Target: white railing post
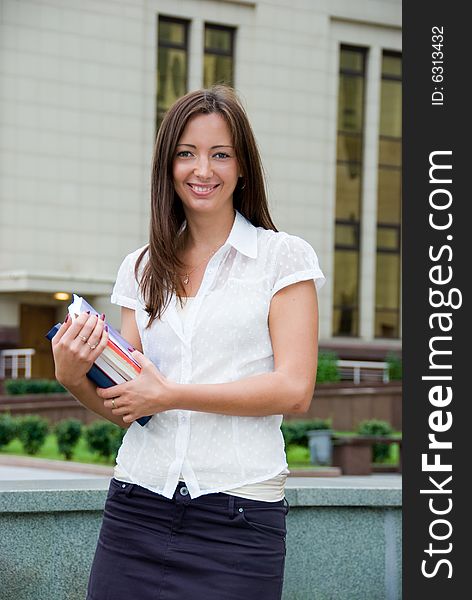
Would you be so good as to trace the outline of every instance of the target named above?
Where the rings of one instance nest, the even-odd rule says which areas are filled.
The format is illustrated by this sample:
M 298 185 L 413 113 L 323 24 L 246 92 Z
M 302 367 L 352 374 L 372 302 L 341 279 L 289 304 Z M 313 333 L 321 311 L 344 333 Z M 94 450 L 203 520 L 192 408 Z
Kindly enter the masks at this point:
M 12 362 L 11 366 L 12 374 L 12 379 L 17 379 L 18 377 L 18 355 L 14 355 L 13 357 L 12 355 Z
M 387 365 L 384 369 L 383 374 L 383 381 L 384 383 L 388 383 L 389 381 L 389 369 Z
M 355 384 L 359 384 L 360 382 L 360 368 L 357 364 L 355 367 L 354 365 L 354 382 Z
M 31 355 L 26 355 L 25 358 L 25 377 L 26 379 L 30 379 L 31 377 L 32 363 L 32 359 Z

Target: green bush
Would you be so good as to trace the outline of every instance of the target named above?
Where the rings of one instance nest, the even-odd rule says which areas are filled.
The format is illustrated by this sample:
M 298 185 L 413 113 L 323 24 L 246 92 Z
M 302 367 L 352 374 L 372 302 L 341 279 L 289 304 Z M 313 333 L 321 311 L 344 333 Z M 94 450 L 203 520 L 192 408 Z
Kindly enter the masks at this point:
M 56 424 L 54 431 L 56 438 L 59 452 L 68 460 L 71 460 L 75 448 L 82 434 L 82 425 L 80 421 L 76 419 L 65 419 Z
M 39 394 L 50 393 L 63 393 L 67 391 L 61 384 L 55 380 L 39 379 L 11 379 L 9 380 L 5 380 L 4 385 L 5 393 L 11 395 Z
M 402 380 L 402 360 L 397 354 L 393 353 L 389 353 L 386 357 L 386 361 L 388 364 L 389 376 L 390 380 Z
M 393 429 L 389 423 L 381 420 L 372 419 L 363 421 L 359 424 L 357 432 L 362 435 L 388 436 L 393 433 Z M 390 446 L 386 444 L 377 443 L 373 445 L 373 462 L 383 462 L 389 458 L 390 450 Z
M 107 459 L 111 457 L 116 457 L 124 435 L 126 430 L 108 421 L 96 421 L 85 428 L 85 437 L 89 450 Z
M 340 380 L 340 375 L 337 363 L 338 358 L 335 352 L 319 352 L 318 356 L 317 377 L 316 379 L 317 383 L 330 382 L 335 382 Z
M 12 418 L 10 414 L 6 413 L 2 413 L 0 416 L 0 449 L 4 446 L 8 445 L 17 435 L 17 430 L 16 419 Z
M 308 447 L 308 442 L 307 431 L 312 430 L 322 430 L 331 429 L 331 419 L 314 419 L 312 420 L 300 420 L 283 422 L 281 426 L 281 430 L 285 441 L 285 445 L 288 446 L 294 444 L 301 446 Z
M 47 420 L 36 415 L 28 415 L 18 419 L 18 431 L 17 435 L 21 442 L 26 453 L 30 455 L 37 454 L 45 442 L 49 427 Z

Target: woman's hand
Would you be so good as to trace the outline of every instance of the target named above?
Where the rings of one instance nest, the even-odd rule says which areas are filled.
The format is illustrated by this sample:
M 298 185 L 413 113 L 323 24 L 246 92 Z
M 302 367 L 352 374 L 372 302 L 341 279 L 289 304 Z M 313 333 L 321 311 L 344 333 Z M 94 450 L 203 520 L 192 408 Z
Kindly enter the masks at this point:
M 97 388 L 97 395 L 104 399 L 104 406 L 111 409 L 114 415 L 121 416 L 125 423 L 130 423 L 144 416 L 152 415 L 172 408 L 172 387 L 170 382 L 163 377 L 154 364 L 139 351 L 135 350 L 132 354 L 134 359 L 141 365 L 141 372 L 136 379 L 110 388 Z
M 74 321 L 68 316 L 52 340 L 52 348 L 55 364 L 55 375 L 57 380 L 68 389 L 79 384 L 108 343 L 108 333 L 104 325 L 104 315 L 100 317 L 83 312 Z

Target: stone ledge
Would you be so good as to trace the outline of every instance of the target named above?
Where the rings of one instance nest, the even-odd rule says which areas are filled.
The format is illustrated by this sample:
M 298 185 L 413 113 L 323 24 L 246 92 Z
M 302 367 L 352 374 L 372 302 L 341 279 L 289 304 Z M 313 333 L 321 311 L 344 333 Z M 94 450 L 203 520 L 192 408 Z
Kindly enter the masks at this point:
M 0 482 L 0 513 L 25 513 L 85 511 L 102 511 L 104 505 L 109 482 L 109 478 L 90 480 L 86 479 L 78 480 Z M 340 478 L 336 478 L 337 485 L 331 484 L 332 479 L 327 478 L 329 483 L 319 478 L 320 483 L 303 486 L 291 484 L 287 486 L 286 496 L 290 506 L 311 507 L 320 506 L 357 507 L 401 507 L 402 495 L 400 486 L 383 486 L 380 482 L 377 486 L 360 484 L 355 486 L 349 481 L 346 486 L 338 482 Z

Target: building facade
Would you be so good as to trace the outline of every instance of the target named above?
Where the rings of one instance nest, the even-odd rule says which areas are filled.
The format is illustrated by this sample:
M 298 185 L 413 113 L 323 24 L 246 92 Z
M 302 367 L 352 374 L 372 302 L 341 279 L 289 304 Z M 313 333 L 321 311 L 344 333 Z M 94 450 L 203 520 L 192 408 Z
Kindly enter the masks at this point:
M 341 356 L 382 357 L 391 349 L 401 348 L 400 202 L 401 160 L 401 1 L 392 0 L 132 0 L 1 0 L 0 63 L 0 348 L 35 348 L 33 376 L 53 376 L 49 343 L 43 336 L 52 324 L 64 318 L 68 302 L 54 297 L 58 292 L 82 294 L 115 324 L 119 324 L 119 311 L 108 302 L 118 265 L 126 254 L 147 242 L 152 148 L 161 117 L 170 104 L 184 92 L 224 80 L 235 86 L 251 118 L 265 167 L 271 211 L 278 229 L 304 237 L 316 250 L 328 281 L 320 293 L 320 346 L 337 349 Z

